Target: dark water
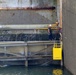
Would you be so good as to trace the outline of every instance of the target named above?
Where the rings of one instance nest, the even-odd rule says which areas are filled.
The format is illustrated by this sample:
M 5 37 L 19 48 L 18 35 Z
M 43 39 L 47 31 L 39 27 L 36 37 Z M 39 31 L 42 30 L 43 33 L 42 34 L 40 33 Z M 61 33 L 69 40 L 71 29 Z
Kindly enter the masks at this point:
M 38 67 L 32 66 L 27 68 L 23 66 L 8 66 L 10 67 L 0 68 L 0 75 L 73 75 L 69 73 L 65 68 L 57 67 L 58 66 L 54 67 L 53 66 L 47 67 Z

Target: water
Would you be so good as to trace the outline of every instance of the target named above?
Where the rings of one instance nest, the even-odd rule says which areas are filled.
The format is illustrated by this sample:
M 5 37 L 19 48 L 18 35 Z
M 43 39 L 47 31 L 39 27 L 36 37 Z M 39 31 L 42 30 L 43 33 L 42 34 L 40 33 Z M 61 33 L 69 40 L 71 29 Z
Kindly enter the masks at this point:
M 71 74 L 64 68 L 62 68 L 57 66 L 53 67 L 55 66 L 45 67 L 39 67 L 35 66 L 37 67 L 33 66 L 27 68 L 23 66 L 10 66 L 8 67 L 3 68 L 5 67 L 1 68 L 0 69 L 0 75 L 73 75 Z

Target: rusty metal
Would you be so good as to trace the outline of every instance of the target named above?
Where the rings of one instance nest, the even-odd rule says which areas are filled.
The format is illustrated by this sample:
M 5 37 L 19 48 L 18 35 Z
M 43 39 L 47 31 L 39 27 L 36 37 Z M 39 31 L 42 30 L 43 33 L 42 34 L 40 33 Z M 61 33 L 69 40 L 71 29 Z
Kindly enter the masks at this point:
M 55 10 L 55 7 L 53 6 L 51 7 L 41 7 L 43 8 L 33 7 L 34 8 L 30 7 L 1 7 L 0 10 Z

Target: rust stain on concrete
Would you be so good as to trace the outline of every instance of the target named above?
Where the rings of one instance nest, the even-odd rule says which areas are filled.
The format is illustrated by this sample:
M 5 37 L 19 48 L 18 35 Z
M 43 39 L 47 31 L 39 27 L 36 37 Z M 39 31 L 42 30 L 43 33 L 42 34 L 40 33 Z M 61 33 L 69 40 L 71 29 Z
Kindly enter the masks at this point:
M 1 6 L 0 10 L 54 10 L 56 8 L 53 6 L 51 7 L 45 7 L 41 8 L 35 7 L 31 8 L 33 7 L 4 7 L 2 8 Z

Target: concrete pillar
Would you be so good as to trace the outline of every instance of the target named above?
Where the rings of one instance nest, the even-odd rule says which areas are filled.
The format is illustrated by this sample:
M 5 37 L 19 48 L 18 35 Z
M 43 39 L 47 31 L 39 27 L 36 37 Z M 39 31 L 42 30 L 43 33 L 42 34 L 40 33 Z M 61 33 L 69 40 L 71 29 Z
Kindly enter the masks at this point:
M 28 54 L 28 46 L 25 46 L 25 56 L 26 58 L 25 62 L 25 66 L 28 67 L 28 58 L 27 60 Z

